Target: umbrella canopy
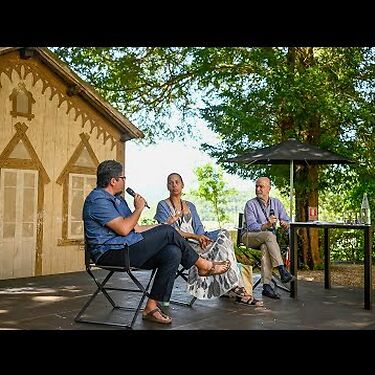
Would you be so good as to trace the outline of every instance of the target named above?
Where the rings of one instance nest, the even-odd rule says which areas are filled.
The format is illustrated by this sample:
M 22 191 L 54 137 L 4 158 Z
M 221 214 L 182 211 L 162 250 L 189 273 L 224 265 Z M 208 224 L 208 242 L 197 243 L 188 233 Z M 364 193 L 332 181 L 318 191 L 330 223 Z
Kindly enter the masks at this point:
M 226 162 L 238 162 L 250 164 L 290 164 L 290 217 L 293 222 L 292 212 L 293 214 L 293 184 L 294 164 L 351 164 L 355 162 L 332 152 L 320 148 L 314 145 L 308 144 L 304 144 L 294 139 L 288 139 L 290 140 L 272 146 L 256 150 L 245 151 L 243 154 L 226 160 Z

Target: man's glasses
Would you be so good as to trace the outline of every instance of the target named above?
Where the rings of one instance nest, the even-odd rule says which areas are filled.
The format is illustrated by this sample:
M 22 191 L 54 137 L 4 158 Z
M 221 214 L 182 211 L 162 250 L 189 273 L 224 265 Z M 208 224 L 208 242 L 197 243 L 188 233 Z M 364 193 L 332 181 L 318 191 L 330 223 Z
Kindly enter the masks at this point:
M 126 176 L 119 176 L 116 178 L 120 178 L 124 180 L 126 179 Z

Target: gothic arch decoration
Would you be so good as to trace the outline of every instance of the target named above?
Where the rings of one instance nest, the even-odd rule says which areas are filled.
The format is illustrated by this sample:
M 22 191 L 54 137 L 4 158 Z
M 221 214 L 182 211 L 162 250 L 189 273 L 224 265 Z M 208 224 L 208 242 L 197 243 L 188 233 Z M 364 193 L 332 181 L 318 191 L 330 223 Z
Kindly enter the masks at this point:
M 50 179 L 29 139 L 26 134 L 28 128 L 25 123 L 20 123 L 20 122 L 15 125 L 16 133 L 6 146 L 0 156 L 0 168 L 31 169 L 38 170 L 44 185 L 49 183 Z
M 81 213 L 82 207 L 77 207 L 83 204 L 83 197 L 94 187 L 93 185 L 96 181 L 96 171 L 99 161 L 94 152 L 89 142 L 90 135 L 84 133 L 80 133 L 81 141 L 77 146 L 72 155 L 60 174 L 56 181 L 58 184 L 63 185 L 63 205 L 62 210 L 63 214 L 62 221 L 62 239 L 58 241 L 58 245 L 62 246 L 66 245 L 70 245 L 78 243 L 80 244 L 83 238 L 78 238 L 81 234 L 72 235 L 72 220 L 77 221 L 77 217 L 72 219 L 73 214 L 71 213 L 75 210 L 79 210 L 79 221 L 81 221 Z M 74 184 L 73 179 L 82 180 L 82 188 L 80 192 L 79 202 L 73 202 L 72 189 L 75 187 L 71 185 Z
M 35 102 L 34 97 L 33 99 L 32 93 L 27 90 L 23 81 L 18 84 L 18 88 L 14 88 L 9 98 L 12 102 L 12 109 L 11 113 L 12 117 L 22 116 L 27 117 L 29 121 L 34 118 L 34 114 L 32 114 L 32 106 Z
M 16 133 L 6 146 L 0 156 L 0 173 L 2 168 L 29 170 L 37 170 L 39 173 L 37 200 L 37 223 L 36 246 L 35 275 L 42 275 L 42 254 L 43 232 L 43 219 L 44 197 L 44 185 L 49 183 L 50 179 L 41 162 L 35 150 L 26 134 L 28 128 L 25 123 L 20 123 L 20 122 L 15 125 Z
M 96 174 L 96 169 L 99 163 L 99 161 L 94 152 L 89 142 L 88 142 L 90 137 L 88 134 L 82 133 L 80 135 L 81 141 L 78 145 L 56 181 L 60 185 L 65 182 L 69 173 Z M 84 152 L 88 154 L 88 162 L 87 159 L 84 163 L 80 162 L 81 158 L 80 158 Z M 91 161 L 91 166 L 89 165 Z
M 48 100 L 52 100 L 56 96 L 58 99 L 58 109 L 65 101 L 67 105 L 66 115 L 73 109 L 75 112 L 74 121 L 78 121 L 79 116 L 81 119 L 81 126 L 83 129 L 88 121 L 90 128 L 89 134 L 92 134 L 95 128 L 97 132 L 97 138 L 102 137 L 104 146 L 109 140 L 111 143 L 111 151 L 120 140 L 116 139 L 115 136 L 110 133 L 109 128 L 105 127 L 98 117 L 90 115 L 85 111 L 80 108 L 78 103 L 74 96 L 71 96 L 69 89 L 64 91 L 64 89 L 53 86 L 49 77 L 34 63 L 25 60 L 22 62 L 18 62 L 11 66 L 0 62 L 0 77 L 3 72 L 12 83 L 12 73 L 14 70 L 23 81 L 30 73 L 32 77 L 32 85 L 34 86 L 40 80 L 42 84 L 42 94 L 44 94 L 47 88 L 50 88 L 51 94 Z M 0 78 L 0 89 L 2 88 Z

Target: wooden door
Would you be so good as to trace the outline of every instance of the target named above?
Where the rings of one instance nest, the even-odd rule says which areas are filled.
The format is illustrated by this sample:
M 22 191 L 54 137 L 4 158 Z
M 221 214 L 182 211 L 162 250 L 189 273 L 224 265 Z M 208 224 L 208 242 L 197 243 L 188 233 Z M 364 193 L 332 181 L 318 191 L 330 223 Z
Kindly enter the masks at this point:
M 31 170 L 1 169 L 0 180 L 0 279 L 35 276 L 36 237 L 37 217 L 38 171 Z

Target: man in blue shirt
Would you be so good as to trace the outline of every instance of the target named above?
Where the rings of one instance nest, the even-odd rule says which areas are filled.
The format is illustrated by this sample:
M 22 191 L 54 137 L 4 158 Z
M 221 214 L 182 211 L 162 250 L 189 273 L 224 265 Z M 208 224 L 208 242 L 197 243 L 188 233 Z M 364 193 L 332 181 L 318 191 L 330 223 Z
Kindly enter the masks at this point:
M 195 264 L 201 276 L 208 276 L 226 273 L 230 266 L 230 261 L 216 262 L 208 261 L 199 256 L 174 228 L 169 225 L 138 225 L 138 221 L 146 203 L 144 197 L 135 193 L 134 202 L 135 209 L 132 213 L 127 203 L 121 195 L 125 187 L 125 179 L 122 164 L 114 160 L 106 160 L 99 164 L 97 171 L 97 186 L 86 198 L 83 209 L 83 215 L 85 234 L 85 240 L 89 246 L 91 258 L 99 265 L 124 266 L 124 244 L 129 246 L 130 265 L 137 268 L 150 269 L 157 269 L 150 295 L 143 313 L 143 319 L 163 324 L 171 324 L 172 318 L 161 311 L 158 306 L 158 302 L 169 302 L 179 263 L 187 270 Z
M 270 283 L 272 278 L 272 268 L 277 267 L 281 277 L 281 282 L 286 283 L 292 281 L 293 277 L 285 267 L 277 240 L 276 235 L 276 223 L 279 219 L 280 226 L 286 230 L 289 228 L 290 219 L 287 215 L 284 207 L 280 201 L 276 198 L 271 198 L 269 194 L 271 187 L 270 179 L 267 177 L 259 177 L 256 182 L 256 198 L 251 199 L 246 203 L 244 213 L 246 226 L 242 238 L 243 243 L 250 247 L 262 250 L 261 269 L 263 288 L 262 295 L 277 299 L 281 297 L 275 292 Z

